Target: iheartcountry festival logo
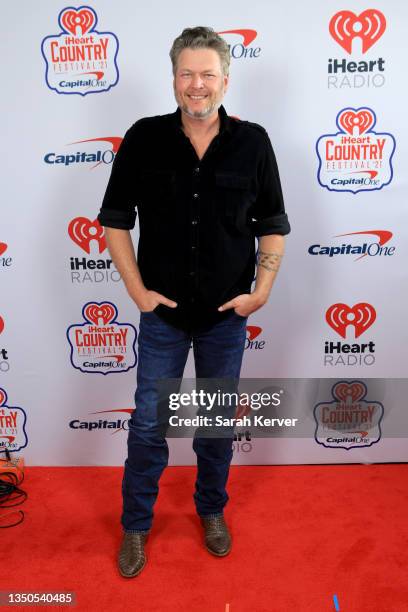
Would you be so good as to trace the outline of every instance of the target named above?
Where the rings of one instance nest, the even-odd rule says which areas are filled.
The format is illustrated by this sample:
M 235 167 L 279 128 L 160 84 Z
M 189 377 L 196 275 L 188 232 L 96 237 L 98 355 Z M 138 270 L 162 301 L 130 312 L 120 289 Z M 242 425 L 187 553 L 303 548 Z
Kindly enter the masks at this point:
M 120 323 L 116 320 L 118 313 L 117 307 L 112 302 L 105 302 L 97 303 L 89 302 L 82 308 L 82 315 L 85 322 L 69 326 L 67 330 L 67 338 L 71 349 L 70 358 L 73 367 L 84 373 L 99 373 L 105 375 L 112 373 L 123 373 L 134 367 L 137 361 L 135 349 L 135 345 L 137 334 L 135 327 L 128 323 Z
M 367 257 L 376 257 L 380 256 L 387 257 L 394 255 L 396 247 L 388 244 L 394 234 L 390 231 L 386 230 L 371 230 L 367 231 L 354 232 L 336 235 L 334 238 L 354 237 L 348 239 L 348 241 L 344 240 L 339 244 L 322 245 L 318 243 L 311 245 L 308 249 L 309 254 L 315 256 L 323 256 L 331 258 L 335 258 L 341 256 L 349 256 L 353 257 L 353 261 L 358 261 Z M 376 240 L 370 239 L 373 236 Z M 349 242 L 354 239 L 354 242 Z
M 229 47 L 230 52 L 232 59 L 239 59 L 258 58 L 261 52 L 261 47 L 252 44 L 257 36 L 257 31 L 252 29 L 234 29 L 232 30 L 227 30 L 218 32 L 226 41 Z
M 344 303 L 337 303 L 330 306 L 326 311 L 325 318 L 327 323 L 335 333 L 345 340 L 351 332 L 356 340 L 370 328 L 376 320 L 377 316 L 375 308 L 371 304 L 364 302 L 360 302 L 351 307 Z M 328 340 L 325 341 L 324 356 L 324 365 L 337 366 L 341 365 L 346 366 L 350 366 L 365 365 L 369 366 L 375 364 L 375 344 L 372 340 L 361 343 L 357 342 L 350 344 L 339 341 L 335 342 Z
M 70 257 L 69 268 L 70 272 L 71 282 L 81 284 L 86 283 L 117 282 L 122 278 L 114 266 L 112 260 L 106 257 L 91 258 L 83 255 Z M 77 217 L 72 219 L 68 226 L 68 234 L 73 243 L 87 255 L 100 255 L 104 253 L 106 249 L 105 231 L 97 219 L 93 221 L 86 217 Z
M 27 419 L 25 411 L 21 407 L 9 406 L 7 404 L 7 392 L 2 388 L 0 388 L 0 453 L 6 449 L 10 452 L 15 452 L 19 451 L 27 446 L 28 440 L 25 428 Z
M 245 350 L 263 350 L 265 346 L 265 340 L 259 337 L 263 331 L 261 327 L 252 325 L 248 325 L 246 328 L 246 333 Z
M 128 431 L 129 427 L 128 425 L 130 417 L 134 409 L 132 408 L 119 409 L 107 410 L 89 413 L 91 415 L 98 415 L 96 418 L 74 419 L 69 422 L 69 428 L 76 430 L 85 430 L 89 432 L 105 430 L 109 430 L 109 433 L 112 435 L 121 431 Z M 125 417 L 122 416 L 124 413 Z
M 44 157 L 44 162 L 49 165 L 67 166 L 89 165 L 89 169 L 92 170 L 102 164 L 108 165 L 112 164 L 120 145 L 122 141 L 121 137 L 110 136 L 100 137 L 75 141 L 65 146 L 70 147 L 76 145 L 86 143 L 92 143 L 86 146 L 74 148 L 82 148 L 86 150 L 74 151 L 71 148 L 69 152 L 56 152 L 54 151 L 46 153 Z
M 0 242 L 0 269 L 7 268 L 11 266 L 12 264 L 12 257 L 10 257 L 6 255 L 5 254 L 8 248 L 8 246 L 6 243 Z
M 8 350 L 6 348 L 2 347 L 0 349 L 0 373 L 4 373 L 9 371 L 10 367 L 8 354 Z M 2 334 L 5 328 L 5 324 L 4 320 L 0 314 L 0 335 Z
M 317 140 L 316 147 L 319 164 L 317 176 L 319 184 L 330 191 L 357 193 L 361 191 L 373 191 L 381 189 L 392 181 L 393 176 L 392 159 L 395 149 L 396 143 L 393 135 L 386 132 L 375 132 L 376 116 L 373 110 L 366 107 L 356 108 L 344 108 L 337 114 L 336 123 L 339 131 L 332 134 L 324 134 Z
M 83 96 L 93 93 L 101 93 L 110 89 L 118 83 L 119 77 L 117 58 L 119 43 L 115 34 L 111 32 L 99 32 L 95 29 L 98 21 L 96 12 L 90 6 L 82 6 L 78 8 L 67 7 L 62 10 L 58 17 L 58 23 L 61 29 L 60 33 L 45 37 L 42 42 L 41 49 L 46 65 L 45 79 L 48 87 L 59 94 L 77 94 Z
M 316 422 L 315 437 L 316 442 L 327 448 L 342 448 L 347 450 L 371 446 L 379 441 L 381 437 L 381 429 L 380 425 L 384 412 L 384 407 L 380 402 L 366 399 L 367 387 L 362 381 L 356 380 L 352 381 L 339 381 L 332 386 L 332 401 L 318 403 L 314 408 L 314 417 Z
M 368 58 L 364 55 L 373 47 L 386 31 L 386 19 L 383 13 L 376 9 L 367 9 L 358 15 L 348 10 L 341 10 L 332 17 L 329 24 L 329 31 L 333 39 L 347 54 L 356 56 L 351 60 L 347 58 L 329 58 L 328 63 L 328 89 L 372 87 L 382 87 L 385 82 L 384 70 L 385 61 L 381 56 L 374 59 Z

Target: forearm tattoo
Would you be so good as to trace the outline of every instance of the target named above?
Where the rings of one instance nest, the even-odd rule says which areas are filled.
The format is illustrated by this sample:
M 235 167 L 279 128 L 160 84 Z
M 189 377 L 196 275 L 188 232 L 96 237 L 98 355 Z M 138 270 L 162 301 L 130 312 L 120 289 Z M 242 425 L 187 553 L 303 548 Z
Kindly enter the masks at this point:
M 262 267 L 269 271 L 279 272 L 278 271 L 281 263 L 282 255 L 275 253 L 268 253 L 259 249 L 257 259 L 257 264 Z

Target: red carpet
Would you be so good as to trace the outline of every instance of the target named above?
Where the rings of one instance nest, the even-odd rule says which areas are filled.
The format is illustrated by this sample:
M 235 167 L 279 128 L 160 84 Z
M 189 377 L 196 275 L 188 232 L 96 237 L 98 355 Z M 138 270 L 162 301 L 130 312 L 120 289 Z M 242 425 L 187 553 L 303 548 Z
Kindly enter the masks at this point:
M 120 577 L 116 569 L 116 556 L 121 537 L 119 518 L 122 468 L 27 468 L 23 486 L 30 496 L 22 507 L 26 513 L 24 524 L 0 531 L 2 559 L 0 577 L 0 591 L 76 591 L 77 601 L 76 610 L 163 612 L 335 612 L 335 594 L 340 612 L 408 612 L 408 517 L 407 464 L 379 465 L 232 467 L 229 487 L 230 499 L 226 514 L 234 539 L 233 552 L 226 558 L 211 557 L 201 544 L 201 529 L 194 512 L 192 494 L 195 470 L 190 467 L 168 467 L 163 476 L 153 532 L 147 546 L 148 564 L 140 576 L 131 580 Z M 39 607 L 13 607 L 3 609 L 33 610 Z

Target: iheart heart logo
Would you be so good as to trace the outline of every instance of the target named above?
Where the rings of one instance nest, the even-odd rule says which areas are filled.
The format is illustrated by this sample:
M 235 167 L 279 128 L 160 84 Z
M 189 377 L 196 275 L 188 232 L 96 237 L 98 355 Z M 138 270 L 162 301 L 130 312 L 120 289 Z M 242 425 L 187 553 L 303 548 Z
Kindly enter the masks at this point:
M 117 315 L 117 311 L 114 305 L 110 303 L 106 302 L 107 303 L 89 303 L 84 309 L 84 317 L 89 321 L 95 324 L 95 325 L 99 325 L 101 319 L 104 325 L 108 325 L 111 321 L 115 319 Z
M 369 109 L 365 108 L 361 108 L 356 112 L 352 109 L 345 109 L 338 117 L 338 126 L 348 133 L 353 136 L 355 131 L 357 131 L 359 136 L 371 129 L 375 124 L 375 118 L 373 112 Z
M 96 240 L 98 244 L 99 253 L 102 253 L 106 247 L 106 241 L 104 233 L 104 228 L 99 224 L 98 220 L 91 221 L 90 219 L 83 217 L 75 217 L 70 223 L 68 227 L 68 232 L 71 239 L 81 248 L 87 253 L 90 254 L 90 244 L 91 240 Z
M 63 29 L 75 36 L 85 36 L 86 33 L 93 29 L 97 21 L 95 13 L 89 8 L 83 8 L 78 9 L 68 8 L 60 14 L 60 22 Z
M 330 34 L 338 44 L 350 54 L 352 53 L 352 45 L 354 38 L 359 37 L 362 39 L 362 52 L 365 53 L 370 47 L 374 45 L 383 34 L 386 27 L 386 19 L 381 11 L 374 9 L 367 9 L 359 15 L 347 10 L 340 11 L 334 15 L 330 21 L 329 28 Z
M 345 339 L 347 327 L 350 325 L 354 326 L 356 339 L 372 325 L 376 319 L 376 312 L 373 306 L 367 303 L 359 303 L 350 308 L 347 304 L 340 303 L 331 305 L 326 312 L 326 320 L 332 329 L 342 337 Z
M 343 381 L 336 384 L 333 389 L 333 395 L 341 401 L 345 403 L 349 400 L 349 401 L 356 402 L 364 397 L 366 393 L 366 389 L 364 385 L 357 381 L 353 381 L 352 383 L 348 383 Z
M 3 253 L 7 250 L 7 246 L 9 246 L 7 244 L 3 243 L 0 242 L 0 256 L 4 254 Z
M 0 315 L 0 332 L 1 334 L 4 328 L 4 321 Z

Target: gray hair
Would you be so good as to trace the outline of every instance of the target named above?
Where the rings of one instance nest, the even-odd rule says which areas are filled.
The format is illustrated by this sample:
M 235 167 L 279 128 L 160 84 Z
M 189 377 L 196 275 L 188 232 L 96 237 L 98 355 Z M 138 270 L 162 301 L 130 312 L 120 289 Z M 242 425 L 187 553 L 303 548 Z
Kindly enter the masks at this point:
M 229 47 L 225 40 L 220 36 L 211 28 L 202 26 L 191 28 L 186 28 L 174 41 L 170 51 L 170 55 L 174 76 L 177 68 L 177 61 L 182 50 L 187 48 L 194 49 L 213 49 L 219 54 L 223 75 L 227 77 L 229 73 L 230 57 Z

